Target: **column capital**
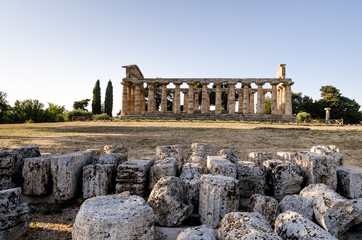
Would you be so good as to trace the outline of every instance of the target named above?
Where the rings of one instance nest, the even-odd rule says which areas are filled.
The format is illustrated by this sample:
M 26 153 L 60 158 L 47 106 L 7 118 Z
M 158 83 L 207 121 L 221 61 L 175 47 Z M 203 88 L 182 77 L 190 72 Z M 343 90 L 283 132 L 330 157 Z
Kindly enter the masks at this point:
M 261 87 L 265 84 L 263 83 L 257 83 L 255 84 L 259 87 Z

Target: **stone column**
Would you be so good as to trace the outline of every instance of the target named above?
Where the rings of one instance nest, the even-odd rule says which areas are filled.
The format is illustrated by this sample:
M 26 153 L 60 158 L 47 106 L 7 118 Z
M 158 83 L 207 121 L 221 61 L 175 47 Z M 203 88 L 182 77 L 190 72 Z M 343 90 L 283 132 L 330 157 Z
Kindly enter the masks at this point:
M 188 83 L 189 87 L 188 96 L 188 112 L 186 113 L 190 114 L 193 114 L 194 112 L 194 88 L 193 90 L 194 83 Z
M 145 112 L 145 108 L 146 104 L 145 99 L 145 92 L 144 88 L 142 89 L 141 90 L 141 111 L 139 112 L 143 113 Z
M 133 105 L 132 98 L 132 88 L 129 83 L 127 86 L 127 112 L 130 113 L 132 112 L 132 103 Z
M 188 113 L 188 94 L 185 93 L 184 95 L 184 99 L 183 112 Z
M 258 84 L 258 90 L 257 94 L 258 92 L 257 99 L 257 114 L 264 114 L 263 107 L 264 103 L 263 105 L 263 84 Z
M 154 91 L 154 86 L 153 84 L 149 84 L 148 100 L 148 113 L 153 113 L 155 108 L 154 103 L 155 96 Z
M 121 83 L 122 85 L 122 99 L 121 114 L 122 116 L 127 114 L 128 110 L 127 101 L 128 101 L 127 92 L 127 84 L 123 83 Z
M 203 114 L 207 113 L 209 109 L 208 108 L 208 96 L 207 87 L 208 83 L 204 83 L 206 84 L 202 84 L 202 98 L 201 109 L 201 113 Z
M 194 96 L 195 94 L 194 101 L 194 110 L 199 110 L 199 93 L 195 93 Z
M 326 115 L 325 119 L 326 123 L 330 123 L 330 112 L 331 108 L 324 108 L 325 112 L 326 110 Z
M 244 91 L 243 89 L 243 113 L 244 115 L 249 114 L 249 86 L 246 84 L 244 84 L 243 87 Z
M 255 112 L 255 98 L 254 94 L 256 93 L 250 93 L 250 108 L 249 110 L 251 114 L 254 114 Z
M 228 98 L 228 113 L 231 114 L 235 114 L 235 84 L 229 84 L 230 86 Z
M 243 94 L 240 90 L 238 94 L 239 94 L 239 103 L 238 106 L 239 104 L 238 108 L 238 112 L 239 114 L 243 112 Z
M 207 113 L 211 112 L 210 111 L 210 92 L 208 92 L 207 95 Z
M 277 84 L 272 84 L 272 91 L 271 96 L 272 94 L 271 103 L 271 114 L 276 115 L 278 114 L 278 100 L 277 102 L 278 95 L 277 88 Z
M 284 84 L 283 83 L 282 94 L 282 112 L 285 116 L 286 98 L 287 100 L 286 88 Z
M 141 88 L 140 84 L 136 84 L 135 89 L 135 94 L 134 92 L 135 98 L 134 110 L 135 114 L 139 114 L 141 109 L 141 104 L 140 100 L 141 94 L 140 90 Z
M 219 83 L 214 84 L 216 85 L 215 102 L 215 114 L 221 114 L 222 109 L 221 108 L 221 95 L 222 97 L 221 86 L 223 84 Z
M 176 83 L 178 84 L 175 84 L 175 89 L 173 103 L 173 112 L 176 114 L 180 113 L 180 84 Z
M 286 92 L 285 95 L 285 115 L 291 116 L 293 115 L 292 112 L 292 102 L 291 85 L 293 84 L 288 83 L 287 85 L 286 83 L 285 92 Z
M 263 114 L 266 114 L 266 96 L 267 92 L 263 92 Z
M 167 111 L 167 84 L 162 84 L 161 100 L 161 111 L 162 113 L 166 113 Z

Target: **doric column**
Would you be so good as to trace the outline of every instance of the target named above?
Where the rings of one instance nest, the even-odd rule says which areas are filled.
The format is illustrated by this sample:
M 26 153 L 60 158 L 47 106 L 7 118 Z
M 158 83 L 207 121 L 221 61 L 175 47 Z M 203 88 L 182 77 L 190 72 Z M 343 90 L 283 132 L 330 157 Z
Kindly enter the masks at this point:
M 185 92 L 184 97 L 183 112 L 188 113 L 188 94 L 186 93 Z
M 211 112 L 210 111 L 210 92 L 208 92 L 207 95 L 207 113 Z
M 230 89 L 229 89 L 230 91 L 228 97 L 228 113 L 231 114 L 235 114 L 235 84 L 228 84 L 230 85 Z
M 193 88 L 194 84 L 192 83 L 188 83 L 189 87 L 188 96 L 188 109 L 187 113 L 189 114 L 193 114 L 194 112 L 194 90 Z
M 284 84 L 283 83 L 282 92 L 282 114 L 286 115 L 285 114 L 286 98 L 287 98 L 286 95 L 286 88 Z
M 222 96 L 221 89 L 221 85 L 223 84 L 219 83 L 214 84 L 216 85 L 215 103 L 215 114 L 221 114 L 222 109 L 221 108 L 221 94 Z
M 127 87 L 127 111 L 128 113 L 132 113 L 132 103 L 133 105 L 132 98 L 132 88 L 130 84 L 128 84 Z
M 173 102 L 173 112 L 176 114 L 180 113 L 180 84 L 175 84 L 175 90 Z
M 199 93 L 195 93 L 194 96 L 195 96 L 194 99 L 194 110 L 199 110 Z
M 278 104 L 277 100 L 278 96 L 277 88 L 277 84 L 272 84 L 272 91 L 271 96 L 272 94 L 271 103 L 271 114 L 276 115 L 278 114 Z
M 255 98 L 254 94 L 256 93 L 250 93 L 250 106 L 249 110 L 251 114 L 254 114 L 255 112 Z
M 239 94 L 238 112 L 239 114 L 243 112 L 243 94 L 240 90 L 238 94 Z
M 135 98 L 134 111 L 136 114 L 139 114 L 141 109 L 140 96 L 141 98 L 140 88 L 141 88 L 140 84 L 136 84 L 135 88 L 135 92 L 134 94 Z
M 257 114 L 264 114 L 263 107 L 264 106 L 263 101 L 263 84 L 258 84 L 258 88 L 257 103 Z
M 266 114 L 266 96 L 267 92 L 263 92 L 263 114 Z
M 167 84 L 162 84 L 161 99 L 161 111 L 162 113 L 166 113 L 167 111 Z
M 286 94 L 285 95 L 286 99 L 285 97 L 285 115 L 291 116 L 292 114 L 293 116 L 292 111 L 292 102 L 291 85 L 293 84 L 289 83 L 287 85 L 286 83 L 285 90 Z
M 141 111 L 139 112 L 143 113 L 145 112 L 145 108 L 146 104 L 145 99 L 145 90 L 143 89 L 141 89 Z
M 244 115 L 249 114 L 249 88 L 248 84 L 244 84 L 243 87 L 243 113 Z
M 207 113 L 209 109 L 208 108 L 208 98 L 207 85 L 209 84 L 202 84 L 202 96 L 201 109 L 201 113 L 203 114 Z
M 155 108 L 154 103 L 155 96 L 154 91 L 154 86 L 153 84 L 149 84 L 148 99 L 148 113 L 153 113 Z
M 122 83 L 122 99 L 121 114 L 122 116 L 127 114 L 128 110 L 127 101 L 128 100 L 127 97 L 127 84 L 126 84 L 122 82 L 121 85 Z

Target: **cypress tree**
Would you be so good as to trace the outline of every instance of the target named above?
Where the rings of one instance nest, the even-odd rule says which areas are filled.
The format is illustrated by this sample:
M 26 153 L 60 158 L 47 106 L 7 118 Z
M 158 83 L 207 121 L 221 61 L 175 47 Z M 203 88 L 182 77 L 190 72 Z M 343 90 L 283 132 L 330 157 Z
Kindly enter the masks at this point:
M 92 113 L 95 114 L 101 114 L 101 93 L 100 82 L 101 81 L 97 80 L 93 90 L 92 108 Z
M 111 80 L 109 80 L 107 86 L 105 96 L 105 100 L 104 105 L 105 113 L 112 117 L 113 103 L 113 88 Z

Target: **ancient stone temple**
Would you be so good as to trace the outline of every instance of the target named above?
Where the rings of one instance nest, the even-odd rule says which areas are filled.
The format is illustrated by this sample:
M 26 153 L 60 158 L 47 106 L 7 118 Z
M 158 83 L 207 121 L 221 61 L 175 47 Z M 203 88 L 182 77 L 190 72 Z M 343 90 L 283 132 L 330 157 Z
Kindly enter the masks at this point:
M 137 65 L 131 65 L 123 66 L 126 70 L 126 76 L 122 81 L 122 99 L 121 118 L 153 118 L 176 119 L 218 119 L 241 120 L 282 121 L 294 121 L 295 119 L 292 114 L 292 108 L 291 87 L 294 83 L 291 78 L 286 78 L 286 64 L 280 64 L 278 68 L 276 78 L 145 78 Z M 272 111 L 267 112 L 266 96 L 267 95 L 271 106 L 268 108 Z

